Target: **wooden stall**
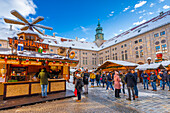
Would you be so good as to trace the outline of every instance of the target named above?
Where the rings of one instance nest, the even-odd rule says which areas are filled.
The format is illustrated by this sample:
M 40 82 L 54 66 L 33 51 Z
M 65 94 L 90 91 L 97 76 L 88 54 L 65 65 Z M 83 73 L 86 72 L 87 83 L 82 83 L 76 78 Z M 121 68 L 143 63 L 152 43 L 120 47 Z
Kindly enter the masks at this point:
M 48 93 L 57 92 L 66 91 L 66 80 L 69 80 L 70 76 L 70 65 L 76 65 L 78 64 L 78 60 L 63 59 L 55 58 L 47 58 L 33 57 L 14 55 L 10 55 L 0 54 L 0 63 L 1 61 L 0 67 L 1 69 L 0 70 L 1 72 L 0 77 L 2 80 L 0 83 L 0 95 L 3 95 L 3 99 L 14 98 L 12 97 L 28 96 L 37 94 L 41 93 L 41 88 L 38 79 L 33 79 L 36 72 L 39 72 L 39 69 L 41 69 L 45 67 L 47 70 L 48 73 L 50 69 L 55 70 L 61 70 L 57 79 L 49 79 L 48 92 Z
M 155 72 L 156 75 L 158 75 L 158 74 L 161 69 L 165 69 L 165 67 L 160 63 L 154 63 L 150 64 L 146 64 L 140 65 L 137 67 L 136 66 L 136 70 L 138 70 L 138 74 L 141 82 L 142 82 L 142 78 L 141 75 L 144 70 L 145 70 L 148 75 L 150 76 L 151 74 L 151 72 Z
M 135 69 L 139 64 L 129 62 L 125 61 L 115 60 L 108 60 L 106 61 L 102 64 L 102 65 L 97 68 L 97 70 L 106 71 L 115 71 L 113 70 L 127 71 L 129 69 Z

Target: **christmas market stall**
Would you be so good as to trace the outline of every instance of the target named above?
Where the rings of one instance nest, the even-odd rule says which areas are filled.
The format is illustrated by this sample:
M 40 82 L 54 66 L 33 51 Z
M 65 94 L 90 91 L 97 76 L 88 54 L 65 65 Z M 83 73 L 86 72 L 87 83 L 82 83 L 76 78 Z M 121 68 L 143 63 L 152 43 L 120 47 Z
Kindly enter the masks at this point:
M 128 70 L 129 69 L 135 69 L 139 64 L 129 62 L 125 61 L 115 60 L 108 60 L 106 61 L 102 64 L 102 65 L 97 68 L 97 70 L 106 71 L 111 71 L 118 70 L 123 71 L 123 72 Z
M 22 25 L 26 24 L 27 26 L 23 27 L 23 29 L 17 33 L 17 36 L 12 37 L 8 38 L 8 40 L 10 48 L 6 50 L 4 50 L 0 48 L 0 95 L 2 95 L 4 99 L 16 97 L 27 96 L 33 95 L 41 93 L 41 89 L 37 73 L 39 73 L 42 68 L 46 68 L 47 72 L 52 73 L 50 76 L 49 80 L 48 89 L 48 93 L 57 92 L 65 92 L 66 90 L 66 80 L 69 80 L 70 76 L 70 66 L 75 66 L 78 64 L 78 60 L 75 60 L 74 57 L 75 56 L 73 51 L 65 49 L 67 51 L 63 52 L 60 52 L 63 54 L 49 54 L 49 44 L 47 43 L 43 43 L 43 38 L 38 33 L 34 32 L 34 30 L 38 31 L 40 34 L 45 35 L 42 33 L 37 28 L 36 30 L 35 24 L 40 21 L 43 20 L 43 17 L 36 18 L 32 23 L 28 23 L 26 19 L 16 11 L 15 10 L 11 11 L 11 15 L 12 14 L 18 18 L 27 22 L 22 24 Z M 5 19 L 3 20 L 7 23 L 14 24 L 20 24 L 14 20 L 9 19 Z M 53 28 L 40 25 L 36 27 L 38 27 L 53 30 L 51 29 Z

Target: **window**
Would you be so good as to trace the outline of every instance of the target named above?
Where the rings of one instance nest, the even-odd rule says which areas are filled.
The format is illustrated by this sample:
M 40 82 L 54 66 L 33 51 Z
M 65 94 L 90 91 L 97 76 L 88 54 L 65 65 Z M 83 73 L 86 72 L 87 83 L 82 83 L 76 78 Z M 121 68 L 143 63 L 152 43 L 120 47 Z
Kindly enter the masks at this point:
M 124 44 L 125 47 L 128 45 Z
M 87 65 L 87 57 L 83 57 L 83 64 L 86 65 Z
M 93 60 L 95 60 L 94 63 L 96 66 L 96 58 Z
M 114 48 L 111 50 L 114 51 Z
M 159 33 L 157 33 L 153 35 L 155 36 L 153 37 L 158 37 L 159 35 Z
M 156 52 L 160 51 L 160 46 L 156 46 Z
M 165 40 L 161 40 L 161 43 L 165 43 L 167 41 Z
M 165 31 L 161 31 L 163 32 L 160 32 L 160 36 L 165 35 Z
M 125 60 L 128 60 L 128 57 L 126 52 L 125 55 Z
M 103 57 L 99 58 L 100 60 L 100 64 L 103 64 Z
M 0 48 L 2 45 L 3 44 L 0 44 Z
M 163 53 L 167 52 L 167 45 L 165 44 L 163 45 L 162 46 L 162 51 Z
M 120 47 L 123 48 L 123 45 Z
M 138 50 L 138 47 L 136 47 L 135 50 Z
M 113 61 L 114 59 L 114 53 L 113 55 Z
M 136 58 L 139 58 L 139 53 L 140 52 L 136 51 Z
M 115 53 L 115 60 L 118 60 L 117 53 Z
M 128 60 L 127 50 L 125 50 L 125 60 Z
M 142 46 L 138 47 L 141 49 L 144 47 Z
M 140 57 L 143 57 L 143 50 L 140 50 Z
M 107 61 L 107 57 L 106 55 L 106 59 Z
M 117 48 L 114 49 L 117 50 Z
M 77 52 L 74 53 L 77 54 Z
M 122 54 L 122 60 L 124 60 L 124 54 Z
M 53 52 L 53 49 L 50 49 L 51 52 Z
M 139 39 L 139 42 L 142 42 L 142 39 Z
M 139 42 L 136 40 L 135 43 L 136 44 Z
M 92 65 L 94 65 L 94 58 L 92 58 Z
M 156 40 L 155 45 L 158 45 L 159 43 L 159 41 L 157 41 Z

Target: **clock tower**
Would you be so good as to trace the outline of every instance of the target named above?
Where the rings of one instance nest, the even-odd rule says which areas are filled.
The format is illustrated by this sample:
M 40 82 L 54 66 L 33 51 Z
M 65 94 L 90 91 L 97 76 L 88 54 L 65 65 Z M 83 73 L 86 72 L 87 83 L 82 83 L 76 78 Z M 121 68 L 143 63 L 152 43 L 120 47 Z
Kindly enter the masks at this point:
M 98 27 L 96 29 L 95 42 L 97 39 L 104 40 L 104 34 L 102 33 L 103 29 L 104 28 L 100 27 L 100 22 L 98 18 L 98 26 L 97 24 Z

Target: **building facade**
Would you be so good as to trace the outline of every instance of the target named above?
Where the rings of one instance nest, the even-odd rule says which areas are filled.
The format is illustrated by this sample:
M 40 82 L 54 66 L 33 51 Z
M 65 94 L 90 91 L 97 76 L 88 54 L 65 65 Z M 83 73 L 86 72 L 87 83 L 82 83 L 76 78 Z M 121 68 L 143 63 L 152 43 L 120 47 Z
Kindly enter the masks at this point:
M 47 36 L 43 37 L 44 42 L 42 43 L 48 43 L 49 45 L 49 53 L 57 54 L 60 47 L 69 48 L 70 46 L 74 52 L 75 50 L 75 59 L 79 59 L 79 63 L 76 68 L 80 68 L 97 69 L 98 66 L 102 64 L 107 60 L 122 60 L 140 64 L 143 64 L 147 62 L 147 58 L 151 56 L 152 62 L 155 62 L 156 54 L 156 52 L 162 52 L 163 54 L 163 58 L 167 60 L 170 60 L 170 11 L 163 13 L 152 19 L 136 27 L 124 32 L 121 34 L 108 40 L 104 40 L 104 35 L 102 32 L 103 28 L 100 26 L 100 22 L 99 21 L 96 30 L 95 41 L 93 42 L 85 42 L 71 39 L 67 39 L 60 37 Z M 0 48 L 10 48 L 8 44 L 8 40 L 2 39 L 0 39 Z

